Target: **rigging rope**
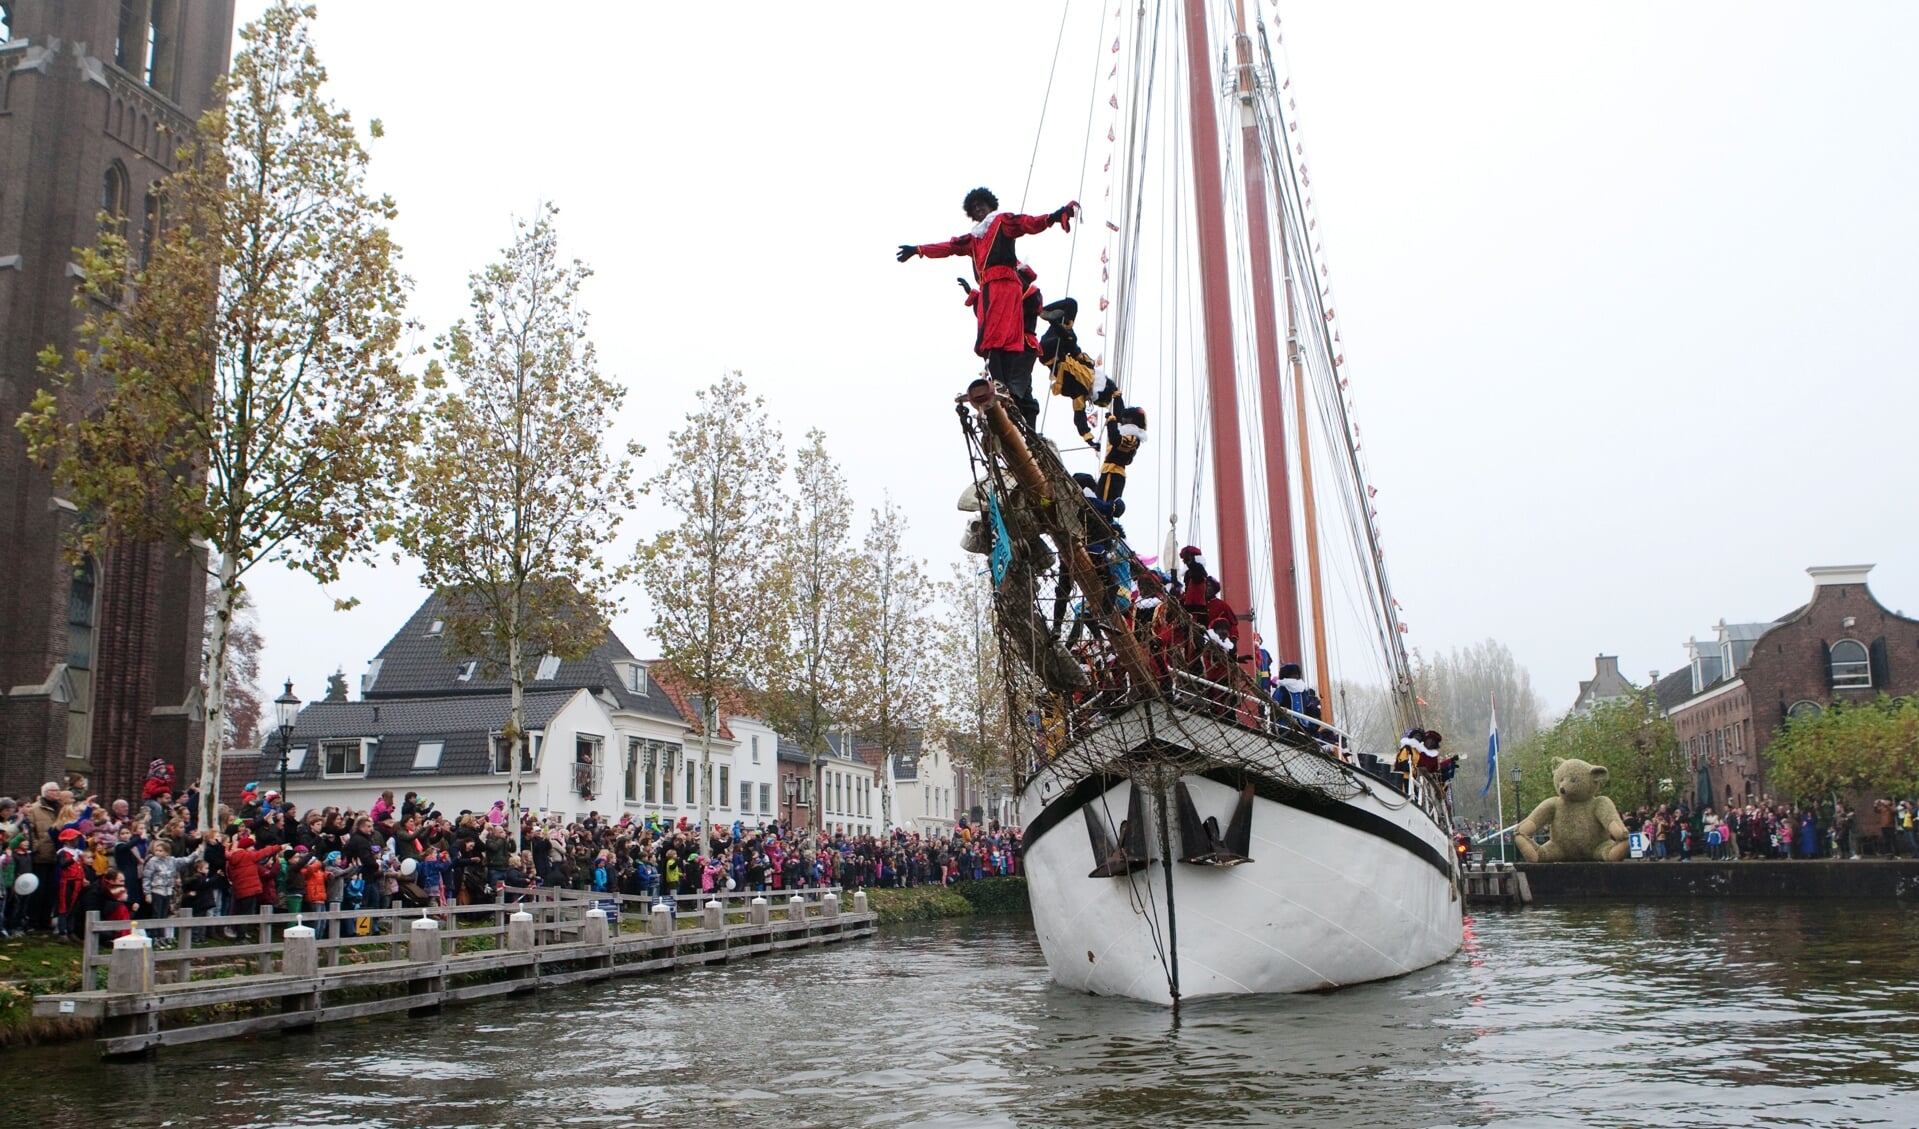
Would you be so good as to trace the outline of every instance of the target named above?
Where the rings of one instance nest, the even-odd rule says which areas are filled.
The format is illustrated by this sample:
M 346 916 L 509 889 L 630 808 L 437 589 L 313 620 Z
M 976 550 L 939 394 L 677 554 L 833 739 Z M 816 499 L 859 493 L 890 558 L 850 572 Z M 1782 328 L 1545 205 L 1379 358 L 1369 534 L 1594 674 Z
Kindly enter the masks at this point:
M 1025 211 L 1032 176 L 1043 134 L 1054 79 L 1057 73 L 1059 56 L 1071 7 L 1071 0 L 1064 0 L 1060 24 L 1056 37 L 1056 42 L 1044 95 L 1027 174 L 1023 187 L 1019 211 Z

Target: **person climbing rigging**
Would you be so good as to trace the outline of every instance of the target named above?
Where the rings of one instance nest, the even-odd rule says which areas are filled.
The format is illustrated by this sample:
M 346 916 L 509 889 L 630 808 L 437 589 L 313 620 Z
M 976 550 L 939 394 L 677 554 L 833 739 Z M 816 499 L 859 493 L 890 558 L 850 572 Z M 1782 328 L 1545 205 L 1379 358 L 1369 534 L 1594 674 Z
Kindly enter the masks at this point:
M 1077 300 L 1067 297 L 1046 305 L 1038 315 L 1048 322 L 1048 330 L 1039 338 L 1039 359 L 1052 373 L 1052 394 L 1068 397 L 1072 403 L 1074 428 L 1089 447 L 1098 447 L 1098 439 L 1088 418 L 1087 407 L 1089 401 L 1096 407 L 1107 408 L 1117 395 L 1117 385 L 1080 349 L 1073 326 L 1077 313 Z
M 1145 438 L 1147 416 L 1142 408 L 1126 405 L 1116 392 L 1112 398 L 1113 407 L 1106 425 L 1106 443 L 1099 481 L 1099 496 L 1103 501 L 1116 502 L 1123 496 L 1127 472 Z
M 1075 201 L 1040 217 L 998 211 L 999 202 L 991 191 L 982 187 L 967 193 L 962 209 L 975 226 L 968 232 L 944 242 L 900 245 L 896 258 L 903 263 L 916 256 L 935 258 L 968 255 L 972 260 L 977 293 L 969 294 L 969 302 L 976 303 L 977 330 L 975 352 L 986 361 L 989 376 L 1011 393 L 1030 429 L 1037 425 L 1038 405 L 1031 388 L 1032 367 L 1038 356 L 1038 346 L 1029 329 L 1027 309 L 1031 305 L 1034 329 L 1038 312 L 1037 291 L 1029 296 L 1032 280 L 1021 277 L 1016 242 L 1018 236 L 1036 234 L 1056 224 L 1067 231 L 1078 206 Z

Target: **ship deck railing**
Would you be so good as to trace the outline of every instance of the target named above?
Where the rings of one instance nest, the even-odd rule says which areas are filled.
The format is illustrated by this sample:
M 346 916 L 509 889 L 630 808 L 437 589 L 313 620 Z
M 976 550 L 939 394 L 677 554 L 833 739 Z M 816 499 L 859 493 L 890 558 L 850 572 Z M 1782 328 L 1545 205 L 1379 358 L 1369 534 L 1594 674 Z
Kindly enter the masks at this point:
M 1390 761 L 1352 751 L 1352 737 L 1344 730 L 1250 692 L 1174 668 L 1158 696 L 1169 706 L 1213 717 L 1216 721 L 1280 741 L 1306 752 L 1328 758 L 1393 788 L 1442 825 L 1448 821 L 1444 792 L 1430 776 L 1416 772 L 1409 774 L 1393 771 Z M 1131 707 L 1143 700 L 1129 684 L 1095 687 L 1067 718 L 1066 738 L 1069 742 L 1121 708 Z M 1306 727 L 1311 726 L 1332 735 L 1336 740 L 1321 740 Z

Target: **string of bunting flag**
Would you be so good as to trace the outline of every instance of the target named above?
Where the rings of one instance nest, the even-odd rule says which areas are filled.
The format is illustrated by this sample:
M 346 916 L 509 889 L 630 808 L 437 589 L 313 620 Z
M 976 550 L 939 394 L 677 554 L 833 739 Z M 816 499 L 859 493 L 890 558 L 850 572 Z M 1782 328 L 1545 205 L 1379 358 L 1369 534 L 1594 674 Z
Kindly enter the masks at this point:
M 1304 241 L 1309 247 L 1322 322 L 1330 339 L 1331 376 L 1348 421 L 1357 420 L 1356 401 L 1344 354 L 1332 280 L 1311 187 L 1310 169 L 1307 160 L 1286 52 L 1282 22 L 1278 12 L 1279 0 L 1271 0 L 1273 50 L 1268 54 L 1277 84 L 1272 101 L 1278 117 L 1285 125 L 1284 141 L 1291 150 L 1298 186 L 1297 198 L 1304 227 Z M 1385 554 L 1383 533 L 1375 500 L 1379 491 L 1371 484 L 1360 429 L 1355 421 L 1350 428 L 1350 443 L 1353 461 L 1365 486 L 1364 508 L 1375 560 L 1383 586 Z M 1396 614 L 1404 608 L 1389 592 L 1388 616 L 1399 634 L 1409 634 L 1409 625 Z

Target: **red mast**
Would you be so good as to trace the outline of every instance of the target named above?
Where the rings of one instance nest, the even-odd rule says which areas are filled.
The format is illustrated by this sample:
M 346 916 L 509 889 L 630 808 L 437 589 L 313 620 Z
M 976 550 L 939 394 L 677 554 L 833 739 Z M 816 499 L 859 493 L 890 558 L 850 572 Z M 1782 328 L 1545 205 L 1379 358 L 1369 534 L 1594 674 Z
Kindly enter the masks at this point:
M 1217 572 L 1225 597 L 1240 607 L 1242 622 L 1250 619 L 1250 572 L 1228 273 L 1220 154 L 1204 0 L 1185 0 L 1184 31 L 1188 58 L 1189 130 L 1191 137 L 1210 410 L 1209 414 L 1218 542 Z M 1250 655 L 1250 632 L 1241 631 L 1240 656 Z
M 1251 44 L 1247 35 L 1244 0 L 1238 0 L 1236 7 L 1237 98 L 1241 123 L 1243 168 L 1252 274 L 1252 301 L 1267 500 L 1270 524 L 1275 634 L 1270 650 L 1281 660 L 1303 661 L 1301 624 L 1286 455 L 1273 278 L 1273 259 L 1267 212 L 1265 166 L 1254 105 L 1255 85 Z

